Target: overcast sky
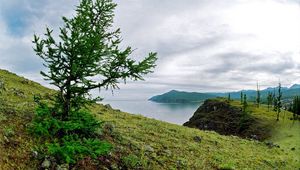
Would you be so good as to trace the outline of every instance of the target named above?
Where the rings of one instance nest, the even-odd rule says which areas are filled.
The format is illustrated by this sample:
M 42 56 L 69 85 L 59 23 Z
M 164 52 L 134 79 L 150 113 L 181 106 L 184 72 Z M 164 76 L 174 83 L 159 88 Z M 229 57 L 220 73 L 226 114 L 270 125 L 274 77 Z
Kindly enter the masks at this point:
M 121 27 L 124 46 L 130 46 L 137 49 L 132 57 L 137 59 L 146 56 L 149 51 L 158 52 L 159 59 L 154 73 L 147 76 L 144 82 L 129 82 L 125 85 L 121 84 L 121 90 L 117 90 L 112 97 L 110 92 L 101 91 L 101 95 L 109 99 L 123 99 L 130 98 L 138 99 L 147 98 L 173 89 L 204 92 L 209 91 L 231 91 L 243 89 L 255 89 L 257 80 L 261 85 L 261 89 L 268 86 L 276 86 L 279 80 L 286 86 L 296 83 L 300 83 L 300 0 L 158 0 L 116 0 L 118 6 L 116 10 L 115 27 Z M 49 83 L 44 81 L 38 72 L 44 69 L 41 60 L 34 54 L 31 41 L 34 33 L 43 34 L 46 25 L 57 31 L 58 27 L 62 25 L 61 16 L 73 16 L 76 3 L 80 2 L 76 0 L 45 0 L 41 1 L 23 0 L 0 0 L 0 68 L 6 69 L 46 85 Z

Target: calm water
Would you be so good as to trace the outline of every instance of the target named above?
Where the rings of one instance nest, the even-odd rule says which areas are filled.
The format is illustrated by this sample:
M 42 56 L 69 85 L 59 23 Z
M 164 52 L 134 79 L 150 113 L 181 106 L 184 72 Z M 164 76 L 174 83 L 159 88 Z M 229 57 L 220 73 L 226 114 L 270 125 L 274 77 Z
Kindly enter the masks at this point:
M 149 101 L 104 101 L 101 103 L 105 104 L 109 104 L 115 109 L 119 109 L 125 112 L 127 112 L 135 114 L 140 114 L 146 117 L 153 118 L 159 120 L 165 121 L 171 123 L 182 125 L 184 123 L 189 120 L 189 119 L 200 105 L 200 103 L 177 104 L 164 104 L 156 103 Z

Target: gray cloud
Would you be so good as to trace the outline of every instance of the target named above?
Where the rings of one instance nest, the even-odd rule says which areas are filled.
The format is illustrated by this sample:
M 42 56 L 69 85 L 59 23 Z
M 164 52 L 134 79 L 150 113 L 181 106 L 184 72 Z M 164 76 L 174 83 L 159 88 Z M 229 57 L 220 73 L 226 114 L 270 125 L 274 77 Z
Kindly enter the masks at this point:
M 130 0 L 126 1 L 116 0 L 118 6 L 116 10 L 115 27 L 121 27 L 124 46 L 131 46 L 137 49 L 132 57 L 140 59 L 151 51 L 156 51 L 159 55 L 158 65 L 153 74 L 147 75 L 145 82 L 135 82 L 129 81 L 127 85 L 120 84 L 121 89 L 112 97 L 110 92 L 101 92 L 102 95 L 108 98 L 124 98 L 129 97 L 144 98 L 173 89 L 193 91 L 224 91 L 254 88 L 257 80 L 268 86 L 276 84 L 279 78 L 286 84 L 300 82 L 300 55 L 299 51 L 300 39 L 294 37 L 300 37 L 300 25 L 298 21 L 300 17 L 300 0 L 255 0 L 251 1 L 233 0 L 218 1 L 214 0 L 191 0 L 187 1 L 177 0 Z M 45 84 L 38 72 L 43 69 L 41 62 L 32 50 L 31 38 L 34 33 L 43 34 L 46 24 L 56 31 L 62 25 L 61 16 L 73 16 L 75 6 L 79 1 L 67 0 L 50 1 L 0 0 L 0 67 L 5 68 Z M 247 13 L 250 9 L 255 9 L 255 13 Z
M 206 72 L 209 74 L 218 74 L 218 75 L 230 72 L 231 71 L 236 71 L 243 72 L 246 74 L 250 72 L 255 73 L 259 73 L 280 74 L 284 73 L 287 71 L 296 67 L 296 63 L 290 55 L 290 54 L 255 54 L 240 52 L 228 52 L 230 53 L 219 54 L 212 58 L 214 59 L 212 60 L 219 61 L 219 64 L 212 68 L 207 69 Z M 272 59 L 276 59 L 273 62 Z

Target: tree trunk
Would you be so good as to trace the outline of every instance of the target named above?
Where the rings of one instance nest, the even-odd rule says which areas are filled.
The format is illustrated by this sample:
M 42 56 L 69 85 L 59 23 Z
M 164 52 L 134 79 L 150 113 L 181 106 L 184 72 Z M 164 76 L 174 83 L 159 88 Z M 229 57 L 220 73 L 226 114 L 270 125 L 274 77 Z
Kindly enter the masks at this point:
M 71 103 L 71 93 L 70 88 L 71 84 L 70 80 L 71 79 L 67 80 L 66 85 L 66 94 L 64 96 L 65 100 L 64 98 L 63 111 L 63 120 L 67 120 L 68 118 L 71 106 L 70 107 Z

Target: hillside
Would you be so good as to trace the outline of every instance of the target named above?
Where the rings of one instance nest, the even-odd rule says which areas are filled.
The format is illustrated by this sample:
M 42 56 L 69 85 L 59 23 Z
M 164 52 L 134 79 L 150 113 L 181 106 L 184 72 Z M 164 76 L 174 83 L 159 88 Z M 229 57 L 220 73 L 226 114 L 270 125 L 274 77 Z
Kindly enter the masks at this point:
M 267 146 L 264 142 L 243 139 L 233 136 L 224 136 L 212 131 L 204 131 L 163 122 L 137 115 L 122 112 L 99 104 L 92 107 L 92 111 L 98 119 L 104 121 L 104 130 L 105 138 L 114 145 L 114 149 L 108 158 L 99 158 L 104 165 L 95 164 L 88 159 L 78 165 L 79 169 L 186 169 L 296 169 L 300 167 L 299 157 L 298 157 L 300 149 L 299 145 L 299 122 L 295 122 L 294 126 L 290 129 L 291 123 L 285 119 L 285 123 L 278 125 L 274 125 L 278 131 L 274 135 L 270 140 L 279 144 L 281 148 Z M 1 95 L 0 124 L 0 169 L 38 169 L 41 162 L 35 155 L 34 148 L 41 143 L 27 133 L 26 128 L 34 115 L 34 108 L 33 95 L 39 94 L 45 99 L 49 98 L 54 91 L 46 88 L 38 84 L 15 75 L 6 71 L 0 70 L 0 81 L 4 83 L 5 90 Z M 265 118 L 273 122 L 273 118 L 266 113 Z M 259 111 L 253 109 L 254 116 Z M 295 147 L 293 152 L 290 147 Z
M 217 96 L 215 95 L 207 94 L 203 93 L 189 92 L 184 92 L 174 90 L 170 91 L 161 95 L 158 95 L 151 98 L 148 100 L 160 103 L 182 103 L 197 102 L 205 100 L 210 98 L 214 98 Z
M 251 101 L 255 101 L 257 92 L 255 91 L 257 90 L 244 90 L 231 92 L 224 92 L 218 93 L 210 92 L 206 93 L 192 92 L 179 91 L 175 90 L 172 90 L 168 92 L 163 94 L 152 97 L 148 100 L 160 103 L 179 103 L 196 102 L 203 101 L 210 98 L 221 97 L 228 97 L 229 93 L 230 93 L 231 99 L 235 99 L 239 101 L 241 92 L 242 92 L 247 95 L 247 98 Z M 282 87 L 282 90 L 283 94 L 282 98 L 284 101 L 284 103 L 289 103 L 296 95 L 300 95 L 300 85 L 296 84 L 295 84 L 289 88 L 287 87 Z M 278 89 L 277 87 L 270 87 L 260 91 L 261 93 L 262 102 L 266 102 L 266 99 L 269 92 L 273 92 L 277 93 Z

